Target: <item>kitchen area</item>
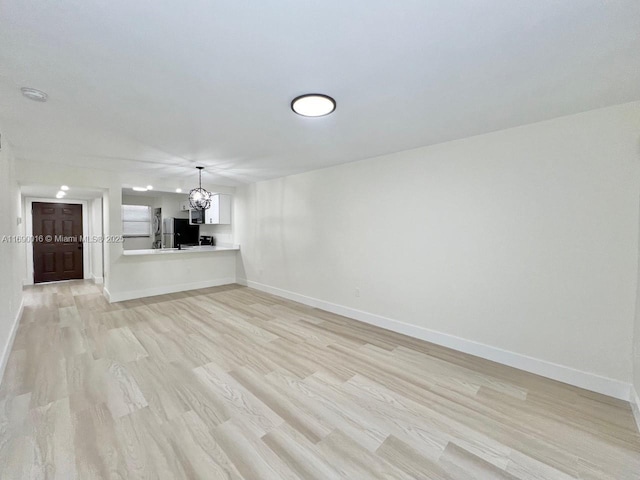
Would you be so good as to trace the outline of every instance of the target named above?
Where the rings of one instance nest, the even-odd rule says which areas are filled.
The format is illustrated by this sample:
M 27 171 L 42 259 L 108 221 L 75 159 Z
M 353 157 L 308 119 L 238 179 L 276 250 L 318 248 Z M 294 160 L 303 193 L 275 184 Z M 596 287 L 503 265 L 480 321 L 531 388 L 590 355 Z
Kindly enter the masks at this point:
M 212 193 L 210 205 L 208 209 L 192 209 L 187 194 L 168 192 L 127 188 L 122 188 L 123 255 L 171 253 L 178 251 L 212 251 L 233 248 L 233 232 L 231 223 L 232 205 L 232 195 L 227 193 Z
M 122 247 L 118 259 L 113 265 L 112 277 L 117 279 L 105 293 L 110 302 L 114 302 L 234 283 L 236 279 L 236 257 L 241 248 L 233 243 L 233 187 L 218 187 L 211 194 L 209 207 L 205 209 L 193 209 L 187 193 L 162 191 L 150 188 L 124 186 L 121 191 Z

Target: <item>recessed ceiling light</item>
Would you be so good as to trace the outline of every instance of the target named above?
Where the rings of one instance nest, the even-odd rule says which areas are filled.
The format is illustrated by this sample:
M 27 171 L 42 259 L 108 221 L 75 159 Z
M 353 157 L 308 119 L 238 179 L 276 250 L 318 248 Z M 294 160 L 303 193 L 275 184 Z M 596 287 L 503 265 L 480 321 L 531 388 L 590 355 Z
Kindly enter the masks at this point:
M 63 191 L 62 190 L 58 191 L 58 192 L 56 196 L 59 198 L 63 197 L 67 194 Z
M 294 112 L 300 115 L 308 117 L 318 117 L 327 115 L 333 112 L 336 108 L 336 103 L 334 99 L 324 94 L 306 94 L 296 97 L 291 103 L 291 107 Z
M 59 188 L 63 191 L 68 191 L 69 189 L 70 188 L 66 185 L 63 185 Z
M 147 188 L 141 187 L 132 187 L 132 190 L 139 192 L 146 192 L 147 190 Z
M 48 96 L 46 93 L 36 89 L 25 87 L 21 87 L 21 91 L 24 96 L 29 99 L 40 102 L 47 102 Z
M 182 193 L 182 189 L 180 188 L 178 188 L 174 191 L 176 191 L 176 193 Z
M 147 185 L 146 189 L 149 190 L 153 190 L 153 186 L 149 185 Z

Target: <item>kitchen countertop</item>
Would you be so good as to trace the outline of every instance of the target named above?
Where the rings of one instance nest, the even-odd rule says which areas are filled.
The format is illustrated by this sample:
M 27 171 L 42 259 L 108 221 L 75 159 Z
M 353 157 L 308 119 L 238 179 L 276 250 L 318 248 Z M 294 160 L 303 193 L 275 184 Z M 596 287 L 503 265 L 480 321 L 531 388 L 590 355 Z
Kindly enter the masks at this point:
M 196 253 L 207 253 L 225 251 L 236 251 L 240 250 L 240 245 L 220 245 L 218 246 L 202 246 L 184 247 L 180 250 L 176 248 L 151 249 L 129 250 L 124 250 L 122 254 L 126 256 L 157 255 L 185 254 Z

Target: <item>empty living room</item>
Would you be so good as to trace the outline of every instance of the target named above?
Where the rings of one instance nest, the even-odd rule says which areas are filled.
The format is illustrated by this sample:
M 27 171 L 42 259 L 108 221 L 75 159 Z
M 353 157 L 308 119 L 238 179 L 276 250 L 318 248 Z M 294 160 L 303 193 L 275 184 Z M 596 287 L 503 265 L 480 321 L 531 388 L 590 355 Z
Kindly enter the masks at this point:
M 640 480 L 640 2 L 636 0 L 322 0 L 155 0 L 1 0 L 0 5 L 0 480 L 377 480 Z

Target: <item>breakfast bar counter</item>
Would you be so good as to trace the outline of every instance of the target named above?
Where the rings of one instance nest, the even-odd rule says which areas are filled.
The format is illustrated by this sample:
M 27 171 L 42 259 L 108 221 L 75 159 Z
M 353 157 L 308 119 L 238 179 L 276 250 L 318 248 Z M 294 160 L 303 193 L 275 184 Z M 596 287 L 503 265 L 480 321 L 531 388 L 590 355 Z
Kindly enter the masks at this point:
M 240 245 L 222 245 L 216 246 L 204 245 L 202 246 L 187 246 L 180 249 L 176 248 L 148 249 L 132 250 L 123 250 L 123 256 L 159 255 L 183 254 L 204 253 L 208 253 L 224 251 L 240 251 Z

